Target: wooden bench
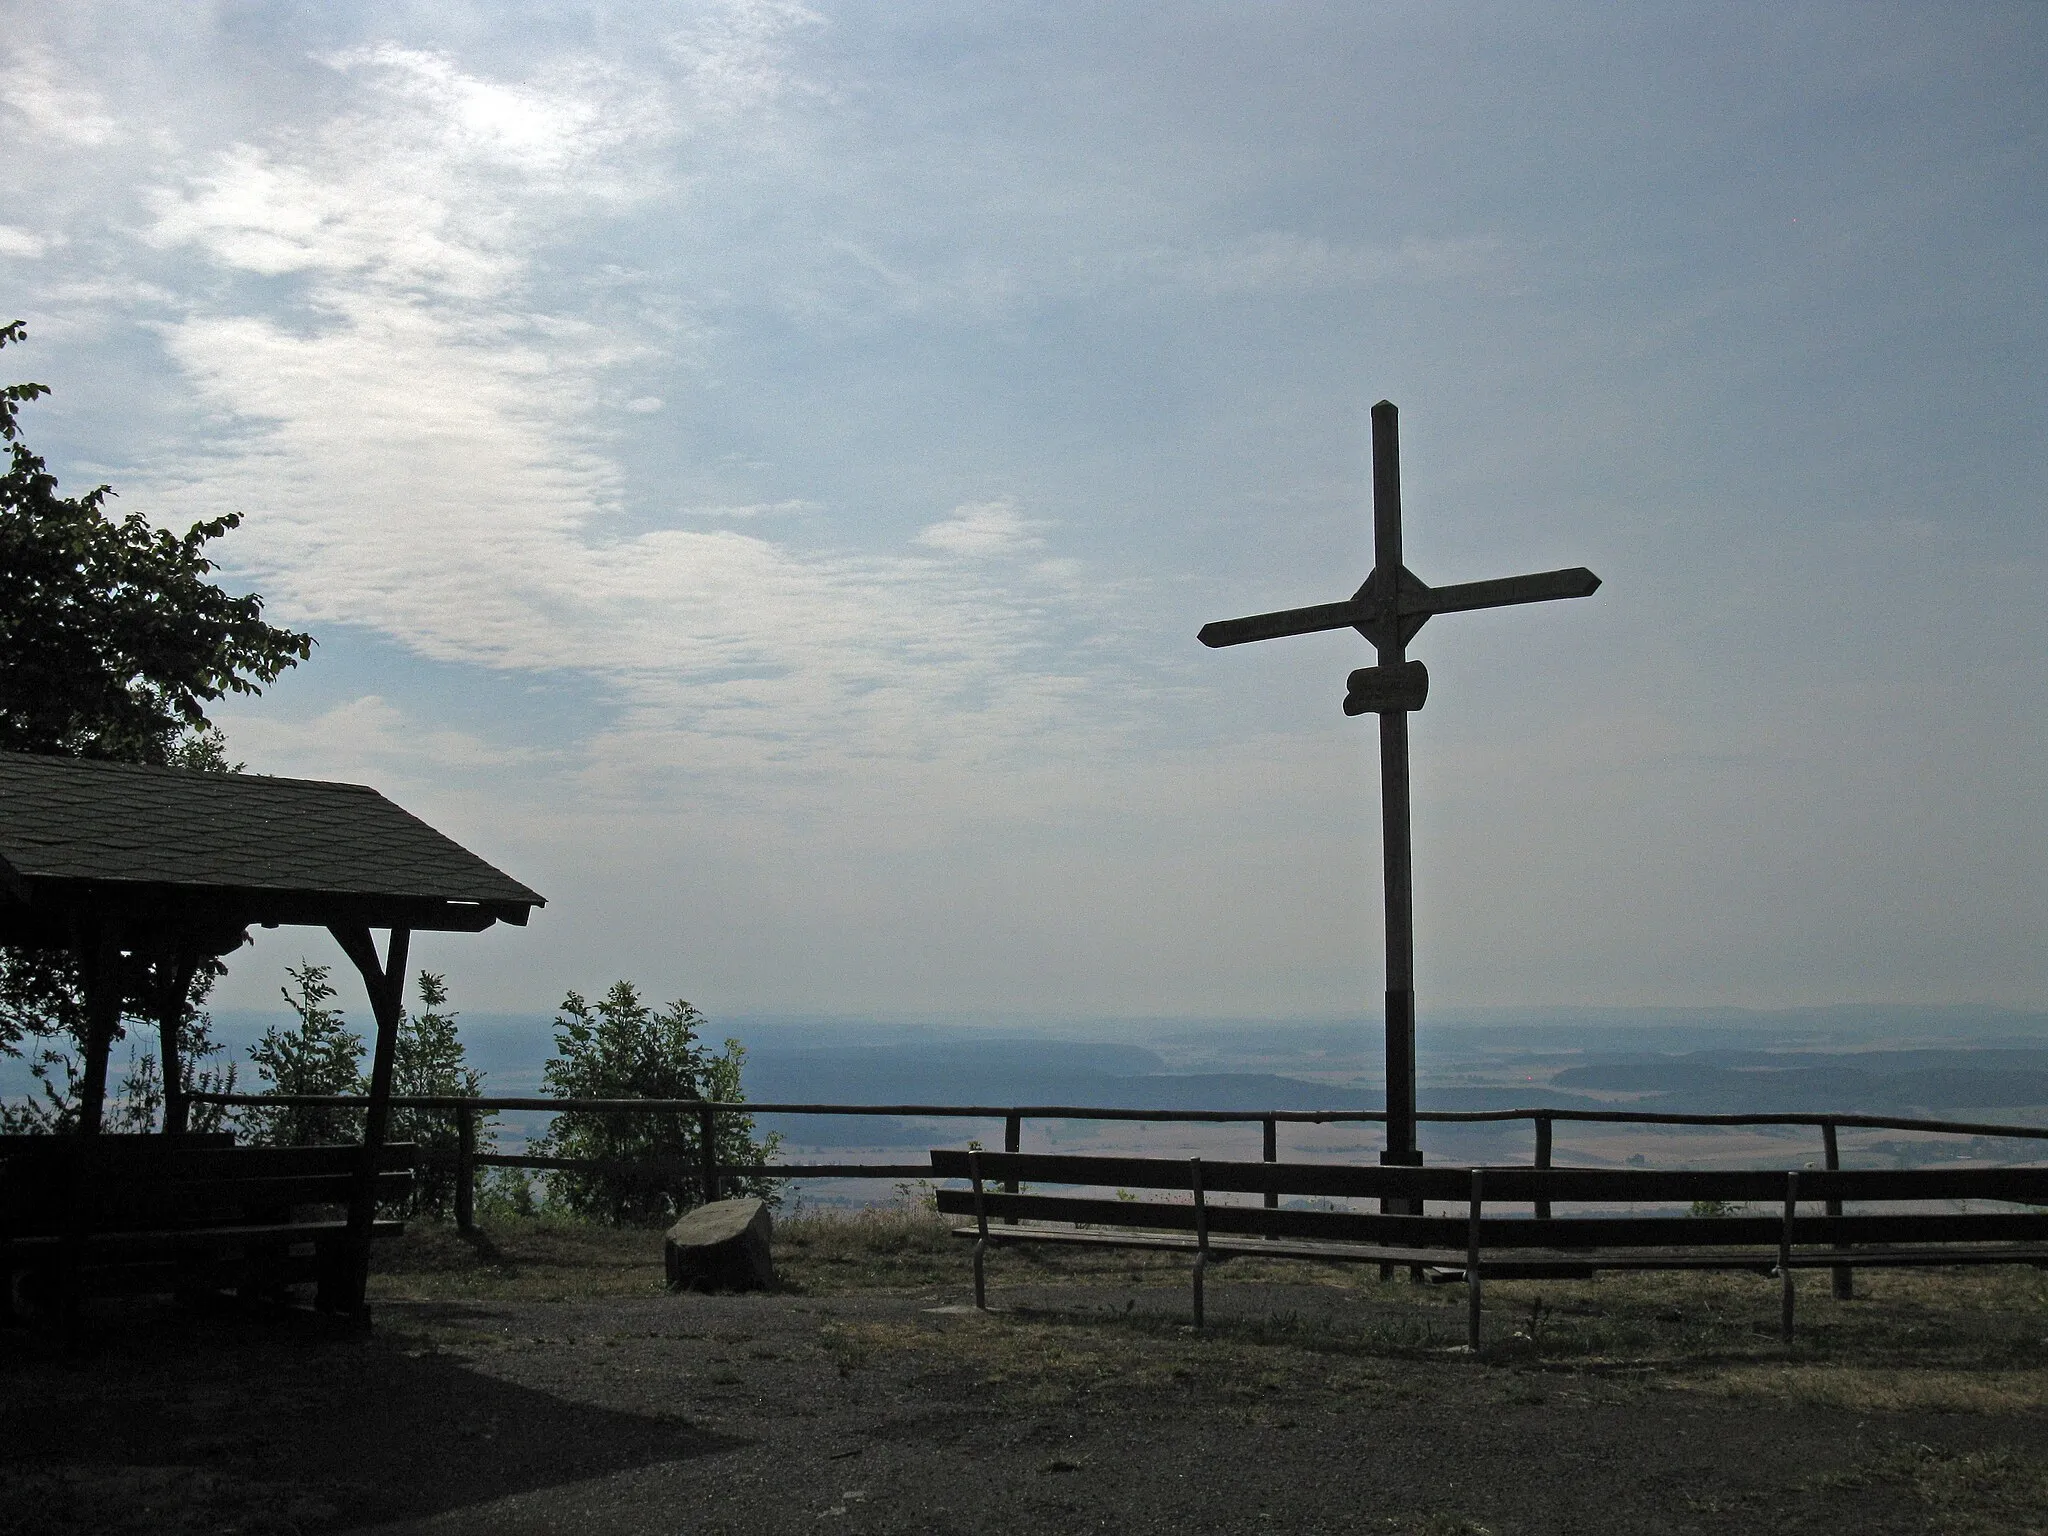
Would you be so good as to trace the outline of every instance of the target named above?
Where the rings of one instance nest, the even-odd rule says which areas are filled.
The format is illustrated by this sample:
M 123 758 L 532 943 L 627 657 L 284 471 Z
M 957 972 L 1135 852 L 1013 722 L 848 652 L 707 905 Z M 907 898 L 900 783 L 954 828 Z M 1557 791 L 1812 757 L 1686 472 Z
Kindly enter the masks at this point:
M 1204 1271 L 1215 1263 L 1242 1256 L 1441 1267 L 1459 1272 L 1468 1287 L 1470 1344 L 1478 1349 L 1484 1278 L 1587 1277 L 1601 1270 L 1729 1269 L 1780 1275 L 1783 1332 L 1792 1335 L 1793 1275 L 1798 1269 L 2048 1263 L 2048 1210 L 2020 1208 L 2048 1206 L 2048 1167 L 1813 1171 L 1406 1167 L 1079 1156 L 937 1149 L 930 1153 L 935 1180 L 966 1180 L 969 1187 L 937 1190 L 940 1212 L 974 1219 L 954 1234 L 973 1239 L 976 1306 L 986 1306 L 985 1261 L 990 1248 L 1025 1242 L 1188 1252 L 1193 1255 L 1193 1320 L 1202 1325 Z M 1285 1200 L 1375 1200 L 1381 1211 L 1292 1207 Z M 1897 1209 L 1981 1199 L 2007 1207 L 1993 1211 Z M 1700 1203 L 1765 1206 L 1764 1213 L 1689 1214 Z M 1599 1209 L 1682 1204 L 1688 1215 Z M 1427 1214 L 1427 1202 L 1455 1203 L 1459 1214 Z M 1551 1216 L 1556 1204 L 1596 1208 Z M 1260 1204 L 1212 1197 L 1260 1196 Z
M 34 1306 L 60 1308 L 70 1320 L 80 1298 L 92 1295 L 232 1292 L 244 1298 L 276 1297 L 291 1285 L 313 1284 L 319 1310 L 347 1310 L 357 1304 L 354 1282 L 360 1271 L 360 1238 L 350 1230 L 347 1211 L 363 1166 L 363 1148 L 345 1145 L 279 1148 L 234 1146 L 228 1136 L 51 1136 L 7 1138 L 0 1152 L 0 1302 L 10 1316 L 17 1294 Z M 376 1155 L 375 1196 L 381 1204 L 409 1198 L 416 1148 L 404 1143 L 384 1146 Z M 403 1231 L 401 1220 L 373 1221 L 370 1238 Z

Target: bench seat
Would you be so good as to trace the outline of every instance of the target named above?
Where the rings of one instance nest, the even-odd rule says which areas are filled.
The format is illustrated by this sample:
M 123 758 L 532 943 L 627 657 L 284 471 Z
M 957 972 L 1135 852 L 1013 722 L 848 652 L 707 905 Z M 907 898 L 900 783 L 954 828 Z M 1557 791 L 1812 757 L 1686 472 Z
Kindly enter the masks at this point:
M 1776 1248 L 1742 1247 L 1703 1252 L 1668 1247 L 1601 1251 L 1521 1249 L 1509 1257 L 1486 1256 L 1484 1270 L 1490 1278 L 1589 1278 L 1601 1270 L 1630 1271 L 1730 1270 L 1772 1275 L 1781 1262 Z M 1208 1247 L 1211 1266 L 1238 1257 L 1337 1263 L 1387 1263 L 1463 1271 L 1469 1258 L 1464 1250 L 1279 1239 L 1238 1238 L 1211 1234 Z M 1850 1257 L 1857 1268 L 1940 1267 L 2020 1263 L 2048 1266 L 2048 1244 L 1989 1244 L 1947 1246 L 1941 1249 L 1856 1247 L 1851 1256 L 1838 1252 L 1795 1251 L 1790 1260 L 1795 1269 L 1834 1269 Z M 1014 1225 L 991 1226 L 986 1237 L 991 1245 L 1034 1243 L 1195 1254 L 1202 1251 L 1196 1237 L 1130 1228 L 1079 1228 L 1068 1224 L 1020 1221 Z M 981 1234 L 977 1225 L 952 1227 L 954 1237 L 976 1240 Z
M 159 1253 L 192 1253 L 315 1243 L 347 1233 L 348 1223 L 344 1217 L 258 1224 L 84 1233 L 77 1241 L 96 1262 L 122 1262 Z M 31 1264 L 62 1251 L 67 1240 L 63 1235 L 46 1233 L 11 1238 L 9 1255 L 17 1265 Z M 406 1224 L 400 1219 L 380 1219 L 372 1222 L 373 1237 L 401 1236 Z
M 403 1231 L 401 1219 L 372 1219 L 365 1230 L 352 1225 L 347 1214 L 362 1185 L 364 1152 L 360 1146 L 236 1147 L 226 1137 L 54 1137 L 12 1138 L 0 1154 L 0 1309 L 11 1310 L 16 1298 L 61 1309 L 70 1330 L 78 1300 L 90 1296 L 232 1292 L 245 1298 L 281 1295 L 287 1287 L 311 1283 L 321 1310 L 358 1310 L 365 1243 Z M 374 1200 L 395 1205 L 410 1198 L 416 1149 L 407 1142 L 379 1148 L 370 1187 Z
M 1470 1294 L 1470 1338 L 1477 1349 L 1483 1279 L 1585 1278 L 1602 1271 L 1727 1270 L 1780 1275 L 1784 1332 L 1791 1336 L 1793 1272 L 1828 1268 L 1844 1296 L 1849 1269 L 2048 1263 L 2048 1167 L 1822 1171 L 1469 1168 L 1222 1162 L 934 1149 L 934 1177 L 971 1185 L 935 1191 L 941 1213 L 975 1218 L 953 1234 L 975 1240 L 975 1302 L 985 1305 L 985 1254 L 1021 1242 L 1192 1254 L 1195 1322 L 1201 1324 L 1205 1268 L 1240 1256 L 1430 1268 L 1463 1277 Z M 1727 1205 L 1772 1200 L 1777 1213 L 1656 1214 L 1634 1209 L 1548 1214 L 1558 1202 L 1629 1207 L 1677 1200 Z M 1281 1205 L 1286 1197 L 1380 1201 L 1380 1211 Z M 1996 1210 L 1898 1209 L 1973 1201 L 1998 1201 Z M 1463 1203 L 1464 1214 L 1425 1215 L 1428 1201 Z M 1217 1193 L 1262 1196 L 1262 1204 L 1218 1203 Z M 1137 1198 L 1130 1190 L 1171 1191 L 1177 1199 Z M 1519 1203 L 1534 1214 L 1499 1212 Z M 1848 1211 L 1848 1203 L 1889 1209 Z

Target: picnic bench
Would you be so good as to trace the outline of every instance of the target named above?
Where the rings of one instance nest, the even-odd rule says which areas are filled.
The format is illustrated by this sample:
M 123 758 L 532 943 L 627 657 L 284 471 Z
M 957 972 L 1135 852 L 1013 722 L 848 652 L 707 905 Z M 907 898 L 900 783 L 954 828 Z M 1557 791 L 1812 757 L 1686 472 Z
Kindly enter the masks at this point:
M 361 1244 L 403 1230 L 402 1220 L 371 1220 L 366 1232 L 352 1228 L 347 1210 L 366 1168 L 360 1146 L 236 1147 L 230 1135 L 175 1136 L 47 1135 L 0 1138 L 0 1309 L 11 1322 L 18 1303 L 61 1311 L 69 1330 L 82 1297 L 163 1293 L 192 1297 L 228 1291 L 244 1299 L 277 1299 L 292 1285 L 312 1284 L 319 1311 L 358 1310 Z M 408 1142 L 375 1149 L 371 1190 L 380 1204 L 409 1198 L 416 1148 Z
M 1782 1332 L 1792 1336 L 1795 1271 L 1827 1268 L 1845 1282 L 1850 1268 L 2048 1263 L 2048 1167 L 1869 1170 L 1692 1170 L 1382 1166 L 932 1150 L 934 1180 L 964 1180 L 969 1187 L 936 1190 L 939 1211 L 973 1219 L 953 1233 L 973 1240 L 975 1305 L 986 1308 L 986 1256 L 992 1248 L 1024 1242 L 1191 1253 L 1194 1322 L 1202 1326 L 1205 1270 L 1243 1256 L 1438 1268 L 1462 1278 L 1468 1290 L 1468 1342 L 1477 1350 L 1485 1278 L 1584 1278 L 1605 1270 L 1744 1270 L 1780 1276 Z M 1379 1201 L 1379 1211 L 1333 1208 L 1339 1200 Z M 1997 1210 L 1926 1209 L 1982 1200 Z M 1429 1214 L 1429 1201 L 1460 1206 L 1457 1214 Z M 1687 1214 L 1656 1211 L 1676 1204 Z

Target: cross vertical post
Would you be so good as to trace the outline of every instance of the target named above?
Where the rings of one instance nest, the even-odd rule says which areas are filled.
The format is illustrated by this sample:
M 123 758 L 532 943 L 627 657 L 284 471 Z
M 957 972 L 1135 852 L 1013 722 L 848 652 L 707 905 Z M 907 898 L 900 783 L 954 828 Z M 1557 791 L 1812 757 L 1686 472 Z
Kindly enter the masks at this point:
M 1374 645 L 1377 665 L 1352 672 L 1342 710 L 1348 717 L 1371 712 L 1379 715 L 1385 932 L 1385 999 L 1386 1164 L 1418 1166 L 1414 955 L 1408 714 L 1423 707 L 1428 691 L 1427 669 L 1406 657 L 1406 646 L 1430 616 L 1589 596 L 1601 585 L 1599 576 L 1581 567 L 1431 588 L 1404 565 L 1397 409 L 1385 400 L 1372 408 L 1374 569 L 1349 600 L 1207 623 L 1197 635 L 1202 644 L 1218 648 L 1302 634 L 1352 628 Z M 1385 1206 L 1419 1210 L 1421 1205 L 1404 1197 Z
M 1391 710 L 1379 713 L 1385 931 L 1385 1031 L 1386 1163 L 1419 1163 L 1416 1117 L 1414 953 L 1408 711 Z M 1403 565 L 1397 409 L 1384 400 L 1372 409 L 1375 569 L 1369 582 L 1382 594 L 1398 591 Z M 1378 666 L 1391 669 L 1405 664 L 1406 634 L 1397 614 L 1373 628 Z

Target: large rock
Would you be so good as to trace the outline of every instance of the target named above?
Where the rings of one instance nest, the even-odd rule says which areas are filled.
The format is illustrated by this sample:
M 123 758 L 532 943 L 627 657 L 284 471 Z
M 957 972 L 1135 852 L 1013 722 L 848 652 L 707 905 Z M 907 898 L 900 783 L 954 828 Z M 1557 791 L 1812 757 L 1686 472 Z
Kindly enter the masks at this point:
M 666 1232 L 664 1255 L 667 1281 L 670 1290 L 741 1290 L 770 1287 L 775 1283 L 771 1251 L 772 1219 L 766 1202 L 752 1198 L 726 1200 L 703 1205 L 685 1216 Z

